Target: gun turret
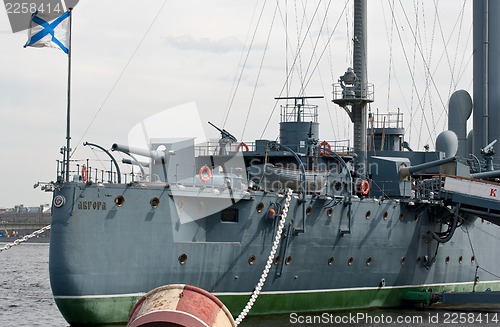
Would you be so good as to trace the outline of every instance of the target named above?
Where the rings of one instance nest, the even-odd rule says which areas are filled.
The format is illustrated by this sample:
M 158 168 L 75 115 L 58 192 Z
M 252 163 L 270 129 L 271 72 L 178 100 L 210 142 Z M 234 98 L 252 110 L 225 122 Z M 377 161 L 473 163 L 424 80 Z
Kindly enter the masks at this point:
M 146 150 L 129 146 L 117 144 L 116 143 L 112 145 L 111 150 L 113 151 L 117 151 L 122 152 L 128 154 L 133 154 L 148 157 L 155 160 L 164 159 L 168 157 L 170 155 L 175 155 L 175 151 L 173 150 L 168 151 L 168 152 L 160 150 Z
M 417 165 L 406 167 L 401 167 L 399 173 L 400 173 L 400 177 L 403 178 L 411 175 L 416 172 L 422 171 L 426 169 L 443 165 L 452 162 L 456 161 L 456 157 L 449 157 L 451 158 L 447 158 L 433 161 Z

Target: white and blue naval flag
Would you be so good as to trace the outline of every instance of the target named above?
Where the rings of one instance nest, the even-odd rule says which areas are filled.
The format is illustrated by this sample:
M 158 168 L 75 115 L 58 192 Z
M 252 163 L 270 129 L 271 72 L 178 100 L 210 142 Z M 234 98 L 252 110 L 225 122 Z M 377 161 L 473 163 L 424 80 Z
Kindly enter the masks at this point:
M 70 11 L 67 11 L 58 17 L 50 21 L 41 13 L 36 12 L 31 16 L 30 27 L 28 30 L 28 40 L 24 47 L 30 46 L 33 47 L 48 47 L 61 49 L 63 51 L 68 55 L 70 34 L 69 23 Z

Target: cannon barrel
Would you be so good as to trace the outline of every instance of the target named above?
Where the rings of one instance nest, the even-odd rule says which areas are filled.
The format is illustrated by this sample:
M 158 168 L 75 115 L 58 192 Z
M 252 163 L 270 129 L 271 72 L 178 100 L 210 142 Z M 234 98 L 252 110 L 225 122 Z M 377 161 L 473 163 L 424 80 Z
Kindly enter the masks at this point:
M 121 145 L 116 143 L 114 143 L 111 148 L 112 151 L 117 151 L 122 152 L 128 154 L 133 154 L 148 157 L 156 160 L 168 157 L 164 151 L 150 150 L 146 150 L 125 145 Z
M 430 168 L 453 162 L 456 160 L 456 157 L 451 157 L 449 158 L 441 159 L 424 163 L 422 164 L 406 167 L 402 167 L 400 170 L 400 176 L 403 178 L 411 175 L 416 172 L 424 170 Z
M 500 175 L 500 170 L 491 170 L 493 171 L 488 171 L 477 173 L 471 174 L 471 177 L 479 179 L 490 178 L 499 177 Z
M 147 162 L 140 162 L 138 161 L 136 162 L 129 159 L 122 159 L 122 163 L 130 165 L 136 164 L 140 165 L 144 167 L 149 167 L 149 163 Z

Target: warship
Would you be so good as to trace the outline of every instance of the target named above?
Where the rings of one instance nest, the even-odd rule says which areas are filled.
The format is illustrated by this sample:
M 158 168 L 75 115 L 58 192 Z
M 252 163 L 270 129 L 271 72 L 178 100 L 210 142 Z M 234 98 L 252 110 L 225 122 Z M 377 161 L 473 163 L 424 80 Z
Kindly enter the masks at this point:
M 346 112 L 353 125 L 353 147 L 337 142 L 323 140 L 319 134 L 318 106 L 314 103 L 322 96 L 285 96 L 275 99 L 282 104 L 277 140 L 260 139 L 243 143 L 224 128 L 212 124 L 221 134 L 219 142 L 200 144 L 193 138 L 149 138 L 146 149 L 117 143 L 109 150 L 101 145 L 85 143 L 106 153 L 113 164 L 108 176 L 101 176 L 87 165 L 75 165 L 68 154 L 58 168 L 58 180 L 43 187 L 53 195 L 49 266 L 52 292 L 60 312 L 70 324 L 83 325 L 125 323 L 136 301 L 149 291 L 162 285 L 185 284 L 196 286 L 217 296 L 236 317 L 252 296 L 253 307 L 245 312 L 256 315 L 296 312 L 315 312 L 380 307 L 397 307 L 407 303 L 431 303 L 442 293 L 500 290 L 500 265 L 496 251 L 500 237 L 500 191 L 493 156 L 498 147 L 500 112 L 493 111 L 498 97 L 487 89 L 498 86 L 499 76 L 487 71 L 498 71 L 498 62 L 489 61 L 489 53 L 500 45 L 500 36 L 487 32 L 499 28 L 500 21 L 485 19 L 486 13 L 500 12 L 498 1 L 474 1 L 474 99 L 464 90 L 455 91 L 449 101 L 449 127 L 436 138 L 436 151 L 415 151 L 406 143 L 402 113 L 374 113 L 367 108 L 374 100 L 374 86 L 368 82 L 366 57 L 367 49 L 367 0 L 354 0 L 353 65 L 333 84 L 332 101 Z M 121 178 L 123 165 L 132 165 L 140 172 L 128 181 Z M 467 136 L 467 121 L 472 111 L 472 101 L 474 105 L 474 130 Z M 131 156 L 120 165 L 115 159 L 116 152 Z

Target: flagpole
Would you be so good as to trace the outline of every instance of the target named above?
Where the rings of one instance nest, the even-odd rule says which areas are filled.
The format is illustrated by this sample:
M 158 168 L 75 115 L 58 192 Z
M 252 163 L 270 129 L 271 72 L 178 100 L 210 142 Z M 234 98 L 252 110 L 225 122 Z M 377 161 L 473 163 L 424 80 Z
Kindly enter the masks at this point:
M 69 8 L 69 29 L 68 52 L 68 71 L 67 94 L 67 113 L 66 146 L 66 168 L 65 166 L 66 174 L 66 182 L 69 182 L 70 154 L 71 150 L 70 145 L 70 138 L 71 140 L 70 131 L 70 117 L 71 83 L 71 55 L 72 49 L 71 51 L 72 23 L 72 9 L 74 8 Z

